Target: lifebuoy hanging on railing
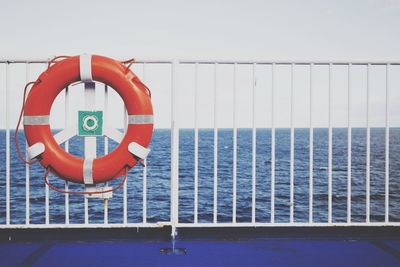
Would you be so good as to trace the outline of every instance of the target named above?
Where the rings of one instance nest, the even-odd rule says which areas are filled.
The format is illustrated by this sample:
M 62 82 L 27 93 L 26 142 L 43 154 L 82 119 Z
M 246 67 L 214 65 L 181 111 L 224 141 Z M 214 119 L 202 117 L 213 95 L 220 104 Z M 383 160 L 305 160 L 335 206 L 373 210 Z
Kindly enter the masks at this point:
M 25 133 L 29 148 L 28 153 L 31 159 L 37 158 L 43 167 L 65 180 L 77 183 L 94 185 L 112 180 L 124 174 L 139 161 L 145 158 L 149 152 L 148 148 L 153 132 L 153 110 L 149 90 L 129 68 L 120 62 L 106 57 L 95 55 L 78 56 L 68 57 L 57 62 L 41 74 L 30 91 L 23 108 L 23 120 Z M 110 86 L 123 98 L 128 115 L 128 124 L 124 135 L 116 129 L 104 127 L 102 133 L 120 143 L 113 151 L 106 155 L 96 158 L 80 158 L 66 152 L 60 145 L 78 133 L 77 127 L 66 129 L 53 136 L 49 123 L 50 110 L 57 95 L 68 86 L 78 81 L 87 82 L 98 81 Z M 98 128 L 99 124 L 94 116 L 85 116 L 84 121 L 86 130 L 93 130 Z

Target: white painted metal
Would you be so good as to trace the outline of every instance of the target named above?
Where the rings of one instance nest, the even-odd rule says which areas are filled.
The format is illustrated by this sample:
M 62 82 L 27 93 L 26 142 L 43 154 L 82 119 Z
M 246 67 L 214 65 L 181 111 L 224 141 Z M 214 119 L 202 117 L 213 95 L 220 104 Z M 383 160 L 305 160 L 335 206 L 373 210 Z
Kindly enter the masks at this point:
M 50 222 L 50 215 L 49 208 L 50 210 L 49 203 L 49 188 L 47 184 L 45 184 L 45 224 L 47 224 L 47 226 Z
M 95 83 L 86 82 L 84 85 L 85 89 L 84 88 L 85 102 L 85 108 L 88 110 L 95 110 L 96 106 L 95 100 L 96 96 L 95 87 Z M 94 136 L 85 136 L 84 139 L 84 153 L 85 159 L 92 159 L 96 158 L 97 154 L 96 147 L 96 137 Z M 84 220 L 85 224 L 89 224 L 88 203 L 88 199 L 86 196 L 84 199 Z M 87 189 L 91 187 L 89 185 L 84 185 Z
M 190 223 L 180 223 L 175 226 L 183 228 L 192 227 L 197 228 L 202 227 L 206 228 L 207 227 L 353 227 L 367 227 L 376 226 L 374 227 L 382 226 L 382 223 L 378 222 L 372 222 L 368 224 L 364 223 L 350 223 L 352 224 L 344 223 L 304 223 L 297 222 L 293 223 L 273 223 L 275 224 L 267 223 L 238 223 L 234 224 L 230 223 L 220 223 L 216 224 L 212 223 L 200 223 L 196 224 Z M 159 222 L 155 223 L 132 223 L 124 224 L 120 223 L 106 224 L 100 224 L 96 223 L 88 224 L 51 224 L 47 225 L 43 224 L 29 224 L 31 225 L 22 224 L 0 225 L 0 229 L 59 229 L 67 227 L 72 229 L 81 228 L 91 228 L 89 229 L 98 228 L 160 228 L 171 225 L 169 222 Z M 385 226 L 393 226 L 400 227 L 400 222 L 390 222 L 389 224 L 385 224 Z
M 390 87 L 389 78 L 390 64 L 386 64 L 386 86 L 385 107 L 385 223 L 389 223 L 389 139 L 390 135 L 389 128 L 389 91 Z
M 93 111 L 96 109 L 96 105 L 95 101 L 96 97 L 95 87 L 95 83 L 89 82 L 85 83 L 84 82 L 85 90 L 84 88 L 85 100 L 85 108 L 88 110 Z M 85 158 L 95 158 L 97 157 L 96 146 L 96 137 L 94 136 L 86 136 L 84 137 L 85 147 Z
M 196 63 L 195 66 L 195 79 L 194 84 L 195 82 L 194 103 L 194 117 L 195 136 L 194 145 L 194 198 L 194 223 L 198 223 L 198 184 L 199 186 L 198 177 L 198 158 L 199 154 L 198 147 L 199 139 L 198 118 L 199 101 L 198 76 L 198 63 Z
M 180 223 L 176 226 L 183 228 L 189 227 L 198 228 L 205 227 L 203 228 L 212 227 L 222 227 L 220 228 L 229 227 L 252 227 L 250 228 L 259 227 L 369 227 L 373 226 L 377 227 L 382 226 L 400 226 L 400 222 L 391 222 L 387 224 L 384 224 L 380 222 L 371 222 L 368 224 L 362 222 L 356 223 L 354 222 L 349 224 L 346 222 L 339 223 L 341 222 L 330 223 L 324 222 L 319 223 L 297 222 L 292 223 L 288 222 L 262 223 L 263 222 L 255 223 L 248 223 L 242 222 L 234 224 L 230 223 L 200 223 L 196 224 L 190 223 Z
M 400 226 L 400 223 L 390 222 L 389 197 L 389 119 L 389 81 L 390 65 L 400 65 L 396 61 L 392 64 L 379 62 L 370 62 L 362 64 L 358 62 L 351 63 L 345 62 L 317 62 L 313 63 L 301 62 L 228 62 L 224 61 L 216 62 L 195 62 L 195 194 L 194 223 L 179 223 L 179 189 L 179 128 L 176 111 L 178 90 L 177 83 L 177 70 L 181 64 L 191 64 L 189 60 L 171 64 L 172 85 L 171 92 L 171 187 L 171 221 L 160 223 L 147 223 L 147 169 L 143 169 L 143 223 L 127 223 L 126 187 L 124 191 L 124 219 L 122 224 L 108 224 L 108 212 L 106 206 L 104 212 L 104 224 L 90 224 L 88 218 L 87 200 L 85 198 L 85 224 L 69 224 L 69 202 L 68 193 L 65 197 L 65 224 L 50 224 L 49 215 L 49 190 L 46 186 L 45 199 L 45 224 L 33 225 L 29 223 L 29 167 L 25 165 L 26 171 L 26 203 L 25 224 L 10 224 L 10 171 L 10 116 L 9 112 L 10 84 L 10 63 L 5 64 L 6 70 L 6 152 L 6 221 L 0 228 L 27 228 L 94 227 L 98 228 L 107 227 L 159 227 L 171 224 L 174 236 L 178 227 L 225 227 L 236 226 L 240 227 L 299 226 L 370 226 L 387 225 Z M 215 68 L 214 87 L 214 144 L 214 200 L 213 219 L 212 223 L 198 223 L 198 147 L 199 143 L 198 128 L 198 116 L 200 107 L 198 101 L 198 68 L 200 64 L 213 64 Z M 290 180 L 290 223 L 275 223 L 275 135 L 274 106 L 275 74 L 274 76 L 276 64 L 291 64 L 291 123 Z M 354 64 L 367 66 L 367 142 L 366 211 L 366 221 L 361 223 L 351 223 L 351 122 L 350 118 L 351 68 Z M 296 64 L 305 64 L 310 66 L 310 146 L 309 157 L 310 161 L 309 194 L 309 221 L 305 223 L 294 223 L 294 126 L 293 94 L 294 88 L 294 68 Z M 252 214 L 251 223 L 236 223 L 237 149 L 237 109 L 236 105 L 237 89 L 236 73 L 238 64 L 252 64 L 253 69 L 252 152 Z M 233 118 L 233 158 L 233 212 L 232 223 L 217 223 L 218 189 L 218 132 L 217 109 L 217 81 L 218 64 L 233 64 L 234 70 L 233 101 L 234 105 Z M 313 68 L 314 64 L 329 65 L 329 111 L 328 192 L 328 223 L 313 223 L 313 111 Z M 385 130 L 385 222 L 370 222 L 370 126 L 369 122 L 370 86 L 370 69 L 372 65 L 386 65 L 386 107 Z M 256 208 L 256 137 L 255 116 L 256 68 L 257 64 L 271 64 L 271 148 L 271 222 L 265 223 L 257 223 L 255 214 Z M 332 223 L 332 153 L 333 95 L 332 78 L 334 73 L 332 65 L 348 65 L 348 114 L 347 181 L 347 221 L 343 223 Z M 68 87 L 65 94 L 66 110 L 66 125 L 69 125 L 69 114 Z M 105 137 L 104 153 L 108 153 L 108 138 Z M 110 134 L 120 141 L 122 133 Z M 65 150 L 69 151 L 69 143 L 65 140 Z M 108 98 L 107 91 L 107 86 L 105 86 L 105 97 Z M 143 75 L 145 75 L 145 64 L 143 64 Z M 30 66 L 26 66 L 28 75 Z M 68 191 L 68 182 L 64 187 Z M 171 63 L 165 62 L 153 61 L 160 63 Z M 105 112 L 107 108 L 105 103 Z
M 135 142 L 131 142 L 128 146 L 128 151 L 137 157 L 141 159 L 146 159 L 150 151 L 150 149 L 146 148 Z
M 291 80 L 290 101 L 290 222 L 293 223 L 294 221 L 294 128 L 293 124 L 294 108 L 293 109 L 294 102 L 293 98 L 294 82 L 294 64 L 292 64 L 291 67 Z
M 144 159 L 143 176 L 143 198 L 142 203 L 142 222 L 145 223 L 147 222 L 147 158 Z M 146 83 L 146 63 L 143 63 L 143 82 Z
M 26 210 L 25 215 L 25 223 L 28 224 L 30 223 L 30 171 L 29 164 L 25 164 L 25 206 Z M 25 81 L 27 84 L 30 80 L 30 64 L 26 64 L 26 70 L 25 68 L 26 77 Z M 29 161 L 27 148 L 25 152 L 25 157 L 26 161 Z M 27 88 L 26 97 L 29 93 L 29 88 Z M 25 143 L 26 149 L 28 146 L 28 144 L 26 140 Z M 27 101 L 25 97 L 24 102 Z
M 256 125 L 255 125 L 256 107 L 256 64 L 252 64 L 252 97 L 253 95 L 252 102 L 252 223 L 255 223 L 256 219 L 256 155 L 257 157 L 256 150 Z
M 143 204 L 142 211 L 142 221 L 143 223 L 147 223 L 147 157 L 145 160 L 144 158 L 143 176 Z
M 177 119 L 177 114 L 176 107 L 178 103 L 177 99 L 178 93 L 177 75 L 179 62 L 173 62 L 171 66 L 171 130 L 171 218 L 172 234 L 173 238 L 176 234 L 176 230 L 179 220 L 178 210 L 179 204 L 179 127 Z
M 108 92 L 108 86 L 106 85 L 104 85 L 104 124 L 107 125 L 108 125 L 108 108 L 109 102 L 108 104 L 109 99 Z M 108 224 L 108 199 L 104 199 L 104 224 Z M 109 140 L 107 136 L 105 136 L 104 139 L 104 155 L 107 155 L 109 151 Z M 108 187 L 108 183 L 105 183 L 105 187 Z
M 6 224 L 10 224 L 10 113 L 10 105 L 9 107 L 10 99 L 10 65 L 8 62 L 5 67 L 6 67 L 6 78 L 5 76 L 6 82 L 5 101 L 6 119 L 5 117 L 6 133 Z
M 132 228 L 160 228 L 171 225 L 169 222 L 158 222 L 156 223 L 129 223 L 125 224 L 121 223 L 105 224 L 97 223 L 83 224 L 79 223 L 61 224 L 28 224 L 30 225 L 22 224 L 10 224 L 6 225 L 4 224 L 0 224 L 0 229 L 55 229 L 70 228 L 74 229 L 79 228 Z
M 43 143 L 39 142 L 40 143 L 36 143 L 26 149 L 26 152 L 28 161 L 29 161 L 37 157 L 45 151 L 45 147 Z
M 329 66 L 329 101 L 328 110 L 329 108 L 328 123 L 329 127 L 328 131 L 328 223 L 332 223 L 332 117 L 333 113 L 332 96 L 332 63 L 330 63 Z
M 123 223 L 126 224 L 127 222 L 127 211 L 128 207 L 127 196 L 127 186 L 129 178 L 129 173 L 126 173 L 127 177 L 125 182 L 123 185 Z M 123 113 L 124 119 L 124 133 L 128 132 L 127 131 L 128 125 L 128 114 L 125 103 L 124 105 L 124 109 Z M 128 150 L 132 153 L 131 149 L 135 153 L 139 153 L 139 154 L 143 152 L 143 150 L 139 152 L 138 151 L 138 147 L 134 145 L 134 147 L 130 146 L 132 143 L 128 146 Z M 143 158 L 146 158 L 147 154 L 146 156 Z
M 388 64 L 395 65 L 400 65 L 400 60 L 388 61 L 373 61 L 353 60 L 349 60 L 345 61 L 341 60 L 294 60 L 296 61 L 288 60 L 276 60 L 272 59 L 262 60 L 223 60 L 223 59 L 205 60 L 196 59 L 192 60 L 182 59 L 178 61 L 182 64 L 193 64 L 197 62 L 200 64 L 216 64 L 214 63 L 221 64 L 244 64 L 249 65 L 253 64 L 264 65 L 276 64 L 285 65 L 289 65 L 293 64 L 298 65 L 308 65 L 312 63 L 316 65 L 327 65 L 331 64 L 338 65 L 347 65 L 350 61 L 354 65 L 364 65 L 368 64 L 375 65 L 384 65 Z M 170 61 L 168 60 L 153 60 L 139 59 L 137 62 L 139 63 L 145 61 L 149 63 L 165 63 Z
M 367 98 L 366 103 L 367 101 L 366 122 L 367 131 L 366 142 L 366 223 L 370 222 L 370 126 L 369 122 L 370 112 L 370 106 L 369 108 L 370 102 L 370 64 L 368 64 L 367 67 Z
M 313 64 L 310 64 L 310 69 L 309 71 L 310 75 L 309 79 L 310 85 L 309 91 L 310 89 L 310 94 L 309 99 L 310 97 L 309 110 L 309 223 L 313 223 L 313 205 L 314 183 L 314 176 L 313 171 L 314 163 L 313 154 L 314 150 L 313 148 L 314 138 L 313 117 Z
M 78 128 L 74 125 L 72 125 L 54 135 L 54 138 L 58 144 L 60 144 L 64 143 L 76 135 L 77 135 Z
M 237 83 L 236 79 L 237 71 L 237 64 L 234 64 L 233 77 L 233 197 L 232 218 L 232 222 L 236 224 L 237 202 L 237 102 Z
M 217 83 L 218 63 L 214 64 L 214 142 L 213 140 L 214 146 L 214 169 L 213 167 L 214 174 L 213 178 L 214 182 L 213 189 L 213 222 L 217 224 L 217 219 L 218 191 L 218 132 L 217 111 Z
M 275 73 L 275 64 L 274 62 L 271 66 L 271 98 L 270 102 L 271 108 L 271 210 L 270 221 L 271 223 L 275 223 L 275 134 L 274 113 L 274 91 L 275 83 L 274 85 Z
M 352 139 L 351 116 L 351 76 L 352 66 L 350 63 L 348 66 L 348 84 L 347 109 L 348 107 L 347 114 L 348 115 L 347 122 L 348 122 L 347 127 L 347 181 L 347 223 L 351 223 L 351 216 L 352 182 Z
M 368 64 L 375 65 L 384 65 L 388 64 L 395 65 L 400 65 L 400 60 L 394 60 L 390 61 L 384 60 L 367 61 L 363 60 L 355 60 L 351 59 L 347 60 L 294 60 L 267 59 L 259 60 L 242 60 L 232 59 L 234 60 L 219 59 L 217 58 L 209 60 L 199 59 L 171 59 L 166 58 L 162 59 L 146 58 L 135 58 L 135 62 L 138 64 L 146 63 L 157 64 L 171 64 L 175 61 L 181 64 L 193 64 L 197 63 L 202 64 L 212 64 L 216 63 L 223 64 L 254 64 L 252 63 L 260 64 L 264 64 L 269 65 L 274 63 L 277 64 L 282 64 L 289 65 L 293 63 L 297 65 L 308 65 L 313 63 L 317 65 L 327 65 L 331 64 L 338 65 L 348 65 L 350 62 L 354 65 L 364 65 Z M 52 59 L 50 58 L 1 58 L 0 63 L 47 63 Z M 123 58 L 128 58 L 131 56 L 129 55 Z
M 124 133 L 120 132 L 118 129 L 112 128 L 108 126 L 107 126 L 103 128 L 103 134 L 107 137 L 118 143 L 122 143 L 121 142 L 124 136 Z
M 68 126 L 70 121 L 69 110 L 69 89 L 67 86 L 65 89 L 65 127 L 67 127 Z M 65 194 L 65 223 L 68 224 L 69 224 L 69 194 Z M 69 142 L 68 140 L 64 143 L 65 151 L 68 152 L 69 152 Z M 64 189 L 67 193 L 69 190 L 69 185 L 68 181 L 65 181 Z

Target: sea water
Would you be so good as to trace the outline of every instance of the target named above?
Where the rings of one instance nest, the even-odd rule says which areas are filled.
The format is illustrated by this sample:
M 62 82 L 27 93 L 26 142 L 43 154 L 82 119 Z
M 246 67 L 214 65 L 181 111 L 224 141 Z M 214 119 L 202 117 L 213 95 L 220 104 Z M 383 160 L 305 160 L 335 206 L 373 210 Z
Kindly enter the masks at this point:
M 151 150 L 147 162 L 147 222 L 170 221 L 171 179 L 171 133 L 169 129 L 156 129 L 150 146 Z M 233 129 L 218 129 L 217 208 L 217 222 L 232 222 L 233 209 Z M 214 184 L 214 133 L 212 129 L 199 129 L 198 208 L 198 222 L 213 222 Z M 307 222 L 309 218 L 310 161 L 309 156 L 309 129 L 298 129 L 294 130 L 294 222 Z M 347 221 L 347 185 L 348 181 L 347 138 L 347 128 L 333 128 L 332 179 L 332 222 L 343 222 Z M 194 153 L 195 149 L 193 129 L 181 129 L 179 133 L 179 222 L 194 222 Z M 271 129 L 256 129 L 256 222 L 270 222 L 271 216 Z M 276 129 L 275 152 L 275 222 L 289 222 L 290 217 L 290 129 Z M 328 128 L 314 129 L 313 176 L 313 222 L 328 222 Z M 238 129 L 237 150 L 237 222 L 251 222 L 252 208 L 252 129 Z M 353 222 L 364 222 L 366 213 L 366 128 L 352 128 L 351 190 L 351 210 Z M 385 209 L 385 128 L 371 128 L 370 205 L 371 221 L 384 221 Z M 19 160 L 13 140 L 14 131 L 11 131 L 10 164 L 10 220 L 12 224 L 24 224 L 26 208 L 26 165 Z M 391 128 L 389 150 L 389 212 L 391 221 L 400 221 L 400 128 Z M 29 203 L 30 223 L 38 224 L 45 223 L 45 199 L 44 168 L 37 163 L 29 167 L 30 176 Z M 140 223 L 143 218 L 143 166 L 137 165 L 129 173 L 127 184 L 127 215 L 129 223 Z M 0 223 L 4 225 L 6 214 L 6 131 L 0 130 Z M 49 223 L 65 223 L 65 195 L 49 190 Z M 109 223 L 123 223 L 123 188 L 115 191 L 109 202 Z M 70 223 L 84 223 L 84 197 L 80 195 L 69 195 L 69 209 Z M 89 199 L 89 223 L 102 223 L 104 216 L 103 199 Z M 74 137 L 69 144 L 69 149 L 72 154 L 82 157 L 84 144 L 82 137 Z M 97 142 L 98 156 L 104 153 L 104 138 L 98 137 Z M 63 188 L 65 182 L 52 175 L 50 181 L 58 187 Z M 17 135 L 23 152 L 25 148 L 24 135 L 22 131 Z M 82 185 L 69 184 L 70 190 L 79 191 L 83 189 Z M 121 182 L 120 178 L 109 183 L 114 186 Z M 118 145 L 110 140 L 110 151 Z

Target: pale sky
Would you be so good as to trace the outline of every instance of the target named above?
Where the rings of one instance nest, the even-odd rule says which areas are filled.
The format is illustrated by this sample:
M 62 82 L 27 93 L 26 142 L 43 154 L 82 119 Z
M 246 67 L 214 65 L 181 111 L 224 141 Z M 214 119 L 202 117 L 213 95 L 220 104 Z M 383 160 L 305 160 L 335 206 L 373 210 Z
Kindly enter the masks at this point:
M 312 1 L 152 1 L 70 1 L 2 1 L 0 12 L 0 60 L 10 59 L 45 58 L 61 55 L 73 55 L 85 53 L 100 54 L 121 59 L 134 57 L 156 59 L 293 60 L 345 60 L 377 60 L 400 61 L 400 0 Z M 153 92 L 157 128 L 170 127 L 170 83 L 167 66 L 147 66 L 146 79 Z M 233 110 L 232 93 L 232 66 L 219 66 L 217 123 L 221 127 L 231 127 Z M 193 127 L 193 66 L 180 70 L 180 91 L 179 120 L 182 127 Z M 251 119 L 251 66 L 241 66 L 238 75 L 238 127 L 249 127 Z M 256 122 L 259 127 L 267 127 L 269 123 L 269 66 L 257 66 L 256 111 L 258 115 Z M 307 69 L 295 67 L 295 125 L 299 127 L 308 125 L 308 79 Z M 213 66 L 200 69 L 200 103 L 204 109 L 199 118 L 200 127 L 212 127 L 213 101 Z M 384 69 L 378 67 L 371 71 L 371 125 L 382 125 L 384 113 Z M 289 122 L 288 101 L 290 76 L 287 67 L 281 66 L 277 71 L 280 81 L 275 93 L 276 107 L 276 126 L 287 127 Z M 327 112 L 326 108 L 327 90 L 326 67 L 316 68 L 314 89 L 318 91 L 314 96 L 315 125 L 326 126 Z M 334 75 L 334 124 L 341 126 L 346 125 L 346 70 L 338 67 Z M 356 127 L 365 124 L 365 102 L 365 72 L 355 69 L 354 79 L 352 119 Z M 14 125 L 20 101 L 20 90 L 25 82 L 25 66 L 11 66 L 11 125 Z M 400 69 L 393 67 L 390 94 L 391 123 L 400 125 L 399 108 L 394 104 L 400 101 Z M 1 114 L 4 114 L 5 95 L 4 91 L 4 64 L 0 64 L 0 82 Z M 32 66 L 29 76 L 32 80 L 43 70 L 43 66 Z M 56 118 L 54 127 L 62 127 L 64 120 Z M 5 118 L 0 115 L 0 128 L 4 128 Z M 142 75 L 141 66 L 135 66 L 138 76 Z M 71 98 L 80 101 L 78 93 Z M 101 109 L 102 101 L 98 100 Z

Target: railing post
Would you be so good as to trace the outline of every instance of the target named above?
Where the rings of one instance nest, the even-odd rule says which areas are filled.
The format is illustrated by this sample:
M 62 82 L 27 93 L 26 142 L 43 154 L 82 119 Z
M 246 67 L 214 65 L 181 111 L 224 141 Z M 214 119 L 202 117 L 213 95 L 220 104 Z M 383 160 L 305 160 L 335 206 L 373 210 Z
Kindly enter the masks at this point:
M 293 124 L 294 110 L 294 106 L 293 108 L 294 102 L 293 96 L 294 84 L 294 65 L 292 62 L 291 67 L 291 80 L 290 101 L 290 223 L 294 223 L 294 146 L 295 142 L 294 137 L 294 128 Z
M 109 100 L 108 85 L 104 85 L 104 114 L 106 114 L 104 117 L 104 121 L 105 125 L 108 125 L 108 116 L 107 116 L 109 108 Z M 108 224 L 108 200 L 106 197 L 104 200 L 104 224 Z M 107 136 L 105 136 L 104 139 L 104 155 L 107 155 L 109 152 L 109 140 Z M 108 186 L 108 183 L 106 183 L 105 186 Z
M 329 78 L 328 91 L 329 89 L 328 96 L 328 102 L 329 100 L 328 107 L 328 223 L 332 223 L 332 168 L 332 155 L 333 149 L 332 144 L 333 130 L 332 123 L 333 111 L 333 107 L 332 98 L 333 100 L 332 91 L 333 91 L 332 86 L 332 63 L 329 63 L 329 72 L 328 80 Z
M 25 224 L 30 224 L 30 169 L 29 164 L 25 164 L 25 207 L 26 205 L 25 214 Z M 30 67 L 29 63 L 25 63 L 26 71 L 25 69 L 26 75 L 26 84 L 29 83 L 30 77 Z M 25 139 L 25 146 L 26 148 L 25 153 L 25 157 L 26 161 L 29 161 L 28 155 L 27 151 L 28 145 L 27 141 Z M 27 89 L 27 96 L 29 93 L 29 89 Z M 25 104 L 26 99 L 26 97 L 23 101 L 24 101 Z
M 144 159 L 143 176 L 143 184 L 142 207 L 142 221 L 143 223 L 147 223 L 147 159 Z M 145 84 L 146 82 L 146 64 L 144 61 L 142 67 L 142 75 L 143 73 L 142 79 Z
M 256 178 L 257 159 L 257 155 L 256 142 L 257 138 L 256 133 L 256 121 L 255 117 L 256 111 L 256 65 L 255 62 L 252 66 L 252 121 L 252 220 L 251 218 L 252 223 L 256 223 L 256 182 L 257 176 Z
M 390 64 L 386 64 L 386 82 L 385 109 L 385 223 L 389 223 L 389 137 L 390 139 L 389 132 L 389 84 L 389 78 Z
M 6 224 L 9 225 L 10 223 L 10 103 L 10 65 L 7 61 L 5 68 L 6 74 L 5 80 L 6 78 L 5 99 L 6 99 L 5 104 L 5 110 L 6 114 L 5 118 L 6 130 L 6 193 Z
M 309 223 L 313 223 L 313 206 L 314 184 L 314 174 L 313 170 L 314 162 L 314 141 L 313 108 L 313 71 L 314 65 L 312 62 L 310 65 L 310 75 L 309 79 L 310 83 L 309 88 L 310 93 L 309 96 L 310 100 L 309 105 Z
M 348 66 L 348 90 L 347 109 L 348 107 L 347 114 L 348 118 L 347 119 L 347 171 L 347 223 L 351 224 L 352 196 L 352 141 L 351 108 L 351 78 L 352 67 L 351 62 Z
M 233 190 L 233 195 L 232 216 L 232 223 L 236 223 L 237 205 L 237 83 L 236 79 L 237 69 L 237 63 L 234 63 L 233 78 Z
M 198 81 L 198 63 L 195 63 L 195 96 L 194 94 L 195 100 L 194 110 L 195 116 L 194 122 L 195 126 L 195 141 L 194 154 L 195 160 L 194 165 L 194 223 L 197 224 L 198 222 L 198 168 L 199 170 L 198 161 L 199 152 L 198 150 L 199 136 L 198 121 L 199 97 L 198 92 L 199 94 Z
M 272 63 L 271 68 L 271 100 L 270 104 L 271 108 L 271 208 L 270 223 L 273 224 L 275 223 L 275 132 L 274 111 L 274 104 L 275 76 L 275 63 Z
M 95 110 L 96 108 L 96 103 L 95 99 L 96 99 L 95 83 L 93 82 L 85 82 L 84 85 L 84 89 L 85 109 L 88 110 Z M 96 142 L 96 137 L 94 136 L 85 136 L 84 139 L 84 158 L 87 159 L 93 159 L 97 157 Z M 89 224 L 89 200 L 87 196 L 85 196 L 84 199 L 84 222 L 85 224 Z M 94 187 L 91 185 L 87 187 Z M 86 184 L 85 187 L 86 189 Z
M 179 214 L 178 210 L 179 202 L 179 164 L 179 128 L 177 122 L 176 110 L 177 102 L 177 69 L 179 62 L 176 61 L 172 62 L 171 76 L 171 216 L 171 225 L 172 229 L 171 236 L 174 237 L 177 235 L 176 229 L 179 219 Z
M 213 129 L 214 137 L 214 146 L 213 153 L 214 151 L 213 166 L 213 223 L 217 223 L 218 217 L 218 131 L 217 110 L 217 79 L 218 67 L 218 63 L 214 63 L 214 115 L 213 113 L 214 119 L 214 131 Z
M 370 146 L 371 140 L 370 142 L 371 137 L 370 130 L 370 121 L 369 123 L 370 115 L 370 66 L 371 66 L 368 62 L 367 67 L 367 86 L 366 91 L 367 89 L 366 110 L 366 126 L 367 130 L 366 139 L 366 223 L 370 223 L 370 173 L 371 169 L 370 167 L 371 163 L 370 154 Z

